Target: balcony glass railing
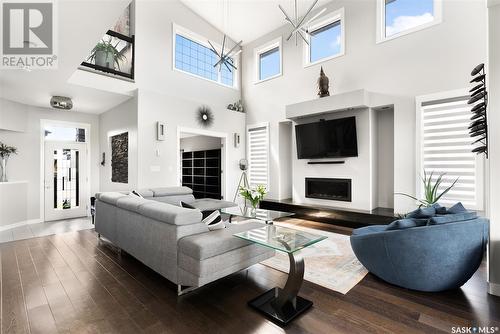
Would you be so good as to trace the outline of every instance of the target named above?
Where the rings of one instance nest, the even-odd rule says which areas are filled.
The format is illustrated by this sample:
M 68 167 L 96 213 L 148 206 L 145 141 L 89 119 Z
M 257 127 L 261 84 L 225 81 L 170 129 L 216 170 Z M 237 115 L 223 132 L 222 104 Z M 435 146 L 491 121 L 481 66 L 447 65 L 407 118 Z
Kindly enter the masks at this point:
M 95 47 L 90 54 L 81 65 L 87 67 L 110 74 L 127 78 L 134 79 L 134 36 L 127 36 L 109 29 L 106 34 L 102 39 Z

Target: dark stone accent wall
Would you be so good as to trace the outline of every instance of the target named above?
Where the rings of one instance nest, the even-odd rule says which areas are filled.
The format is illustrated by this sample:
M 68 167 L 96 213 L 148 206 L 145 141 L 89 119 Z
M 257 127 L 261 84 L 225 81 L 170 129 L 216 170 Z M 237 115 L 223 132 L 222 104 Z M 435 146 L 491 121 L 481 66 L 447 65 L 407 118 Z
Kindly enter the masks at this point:
M 128 132 L 120 134 L 111 137 L 111 166 L 112 172 L 111 181 L 118 183 L 128 183 Z

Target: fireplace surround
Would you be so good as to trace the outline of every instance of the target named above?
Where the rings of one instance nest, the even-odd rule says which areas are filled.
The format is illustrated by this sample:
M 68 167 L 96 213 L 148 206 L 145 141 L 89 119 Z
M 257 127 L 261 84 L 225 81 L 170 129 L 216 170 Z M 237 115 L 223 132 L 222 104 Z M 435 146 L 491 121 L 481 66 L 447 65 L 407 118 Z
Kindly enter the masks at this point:
M 328 200 L 332 200 L 350 202 L 352 201 L 351 193 L 352 183 L 352 179 L 328 178 L 305 178 L 305 198 L 312 198 Z

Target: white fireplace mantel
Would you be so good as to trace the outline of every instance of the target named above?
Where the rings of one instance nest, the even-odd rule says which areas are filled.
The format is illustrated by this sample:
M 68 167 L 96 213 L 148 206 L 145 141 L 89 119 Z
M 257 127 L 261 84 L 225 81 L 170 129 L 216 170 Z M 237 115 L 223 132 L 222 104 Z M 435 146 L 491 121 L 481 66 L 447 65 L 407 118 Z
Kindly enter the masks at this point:
M 355 110 L 359 109 L 374 108 L 390 105 L 394 103 L 394 98 L 390 96 L 383 94 L 366 91 L 365 88 L 348 92 L 335 94 L 330 96 L 297 103 L 286 106 L 286 119 L 295 119 L 336 112 Z

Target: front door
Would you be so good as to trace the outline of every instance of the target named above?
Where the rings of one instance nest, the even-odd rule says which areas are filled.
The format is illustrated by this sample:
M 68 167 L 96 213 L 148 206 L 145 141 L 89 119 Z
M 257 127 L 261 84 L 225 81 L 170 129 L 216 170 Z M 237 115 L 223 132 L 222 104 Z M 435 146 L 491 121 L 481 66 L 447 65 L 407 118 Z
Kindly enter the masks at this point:
M 87 185 L 88 180 L 87 173 L 87 148 L 85 143 L 51 142 L 45 142 L 44 171 L 45 178 L 44 182 L 45 194 L 45 221 L 66 219 L 87 216 L 87 206 L 88 202 Z

